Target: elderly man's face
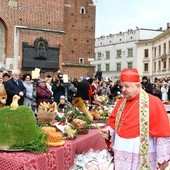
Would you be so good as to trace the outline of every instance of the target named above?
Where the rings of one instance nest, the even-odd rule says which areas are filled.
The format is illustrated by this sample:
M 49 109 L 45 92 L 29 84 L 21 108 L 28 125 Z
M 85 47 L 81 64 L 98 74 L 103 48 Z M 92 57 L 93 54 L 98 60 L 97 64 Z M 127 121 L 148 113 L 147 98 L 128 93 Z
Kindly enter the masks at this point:
M 122 93 L 124 97 L 128 100 L 130 100 L 134 98 L 140 91 L 140 83 L 126 82 L 122 82 L 121 85 L 122 89 Z
M 15 80 L 16 80 L 20 79 L 20 74 L 19 73 L 15 73 L 12 75 Z

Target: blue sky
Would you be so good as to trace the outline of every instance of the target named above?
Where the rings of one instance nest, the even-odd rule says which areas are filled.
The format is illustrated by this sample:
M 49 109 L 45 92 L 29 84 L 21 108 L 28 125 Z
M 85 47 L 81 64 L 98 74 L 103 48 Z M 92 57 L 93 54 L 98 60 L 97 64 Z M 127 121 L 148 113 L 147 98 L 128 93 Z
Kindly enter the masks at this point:
M 136 29 L 136 27 L 141 28 L 155 29 L 159 29 L 161 27 L 166 30 L 167 24 L 169 21 L 170 23 L 170 0 L 96 0 L 96 37 L 99 37 L 103 35 L 115 34 L 121 32 L 119 31 L 124 32 L 128 30 L 129 29 Z

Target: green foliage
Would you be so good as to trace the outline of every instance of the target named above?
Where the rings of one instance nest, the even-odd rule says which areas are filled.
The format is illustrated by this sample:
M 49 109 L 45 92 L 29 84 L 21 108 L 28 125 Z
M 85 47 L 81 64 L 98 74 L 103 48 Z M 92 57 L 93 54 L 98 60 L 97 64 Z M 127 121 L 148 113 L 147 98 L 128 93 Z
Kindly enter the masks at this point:
M 40 152 L 45 150 L 46 148 L 46 138 L 40 129 L 36 122 L 36 120 L 34 114 L 30 108 L 26 106 L 19 106 L 16 110 L 12 110 L 9 106 L 6 106 L 1 109 L 0 110 L 0 147 L 8 146 L 10 148 L 20 148 L 24 149 L 28 151 L 35 151 Z
M 55 116 L 55 120 L 56 120 L 60 122 L 65 122 L 66 121 L 66 117 L 65 116 L 59 117 L 61 116 L 57 115 Z
M 73 112 L 69 114 L 68 113 L 67 118 L 69 121 L 70 122 L 75 118 L 76 118 L 86 121 L 88 125 L 92 123 L 86 116 L 86 115 L 79 110 L 77 109 L 75 109 L 72 111 Z
M 109 117 L 108 112 L 107 111 L 103 111 L 103 112 L 99 114 L 104 117 Z
M 37 132 L 37 136 L 34 140 L 27 142 L 24 143 L 24 142 L 18 146 L 16 145 L 11 146 L 10 148 L 22 148 L 26 151 L 40 153 L 38 152 L 43 152 L 47 150 L 47 148 L 46 141 L 47 137 L 44 133 L 42 136 L 42 132 L 39 128 L 38 134 Z

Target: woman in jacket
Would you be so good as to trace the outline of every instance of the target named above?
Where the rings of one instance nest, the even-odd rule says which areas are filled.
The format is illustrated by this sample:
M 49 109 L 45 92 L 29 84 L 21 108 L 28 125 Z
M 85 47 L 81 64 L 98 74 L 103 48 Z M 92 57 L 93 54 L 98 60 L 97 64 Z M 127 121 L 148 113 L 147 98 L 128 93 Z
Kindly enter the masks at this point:
M 32 78 L 33 77 L 29 74 L 24 74 L 23 77 L 23 83 L 26 89 L 26 95 L 24 96 L 24 100 L 23 105 L 25 105 L 31 108 L 32 108 L 33 94 L 33 83 L 31 82 Z
M 43 79 L 40 79 L 39 82 L 39 84 L 36 89 L 36 96 L 37 94 L 36 98 L 37 104 L 37 108 L 38 108 L 41 102 L 44 102 L 49 103 L 47 102 L 51 103 L 51 99 L 52 95 L 51 91 L 47 88 L 46 83 L 47 82 Z

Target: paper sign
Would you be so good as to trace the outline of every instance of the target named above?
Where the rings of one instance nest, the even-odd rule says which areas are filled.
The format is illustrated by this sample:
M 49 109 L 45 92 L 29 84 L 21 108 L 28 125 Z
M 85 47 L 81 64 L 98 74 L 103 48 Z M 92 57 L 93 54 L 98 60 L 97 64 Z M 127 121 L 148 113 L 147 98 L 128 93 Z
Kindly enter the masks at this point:
M 68 83 L 68 75 L 67 74 L 63 74 L 63 81 L 64 83 Z
M 40 69 L 39 68 L 35 68 L 34 72 L 33 70 L 32 73 L 32 79 L 38 79 L 40 74 Z

